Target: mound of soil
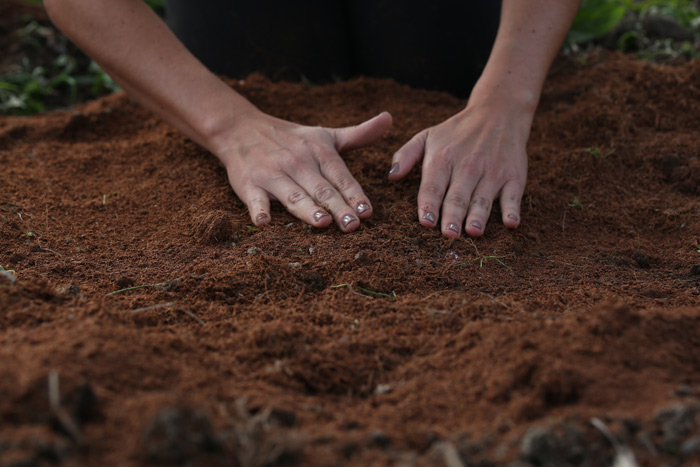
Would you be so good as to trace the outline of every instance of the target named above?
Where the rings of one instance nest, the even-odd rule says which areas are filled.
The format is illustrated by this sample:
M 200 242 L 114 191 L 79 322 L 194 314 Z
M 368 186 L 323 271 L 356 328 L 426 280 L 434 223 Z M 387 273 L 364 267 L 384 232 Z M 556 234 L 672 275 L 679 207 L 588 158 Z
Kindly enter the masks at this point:
M 0 119 L 0 265 L 11 271 L 0 276 L 0 464 L 58 461 L 90 465 L 153 463 L 208 465 L 487 465 L 517 462 L 521 465 L 604 465 L 617 455 L 608 433 L 646 465 L 700 461 L 700 143 L 700 61 L 672 67 L 639 62 L 617 54 L 602 54 L 581 64 L 562 58 L 553 66 L 529 140 L 530 170 L 520 229 L 508 231 L 494 213 L 484 238 L 448 240 L 416 222 L 419 170 L 398 184 L 386 181 L 392 153 L 416 132 L 450 117 L 465 103 L 447 94 L 411 89 L 388 80 L 359 79 L 322 87 L 270 82 L 257 75 L 232 85 L 267 113 L 304 124 L 338 126 L 354 124 L 388 109 L 396 124 L 378 145 L 346 154 L 347 164 L 372 200 L 376 214 L 354 234 L 309 228 L 276 206 L 271 226 L 251 230 L 246 209 L 233 193 L 215 158 L 118 93 L 67 112 Z

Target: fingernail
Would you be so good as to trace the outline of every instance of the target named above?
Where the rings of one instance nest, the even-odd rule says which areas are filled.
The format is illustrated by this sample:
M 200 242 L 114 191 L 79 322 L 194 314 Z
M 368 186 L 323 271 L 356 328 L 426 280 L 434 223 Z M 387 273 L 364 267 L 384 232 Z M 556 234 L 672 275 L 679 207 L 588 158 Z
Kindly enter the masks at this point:
M 362 203 L 357 206 L 357 212 L 360 214 L 370 209 L 370 207 L 369 205 L 365 203 Z
M 319 211 L 314 214 L 314 218 L 317 222 L 321 221 L 324 217 L 328 217 L 328 214 L 324 212 L 320 211 Z
M 358 221 L 356 220 L 358 219 L 350 215 L 347 215 L 342 218 L 342 223 L 343 227 L 347 227 L 348 225 L 354 221 Z
M 517 216 L 513 214 L 508 214 L 507 217 L 511 219 L 516 221 L 517 222 L 519 220 Z
M 473 222 L 470 224 L 473 228 L 474 227 L 479 230 L 482 230 L 482 225 L 478 222 Z
M 397 163 L 392 166 L 389 172 L 390 175 L 395 173 L 399 171 L 399 164 Z
M 261 213 L 256 216 L 256 222 L 257 222 L 268 219 L 269 217 L 267 213 Z
M 435 217 L 432 213 L 428 212 L 424 214 L 422 218 L 432 223 L 435 223 Z
M 454 231 L 455 233 L 459 234 L 459 226 L 453 223 L 449 223 L 451 224 L 448 224 L 447 229 L 450 230 Z

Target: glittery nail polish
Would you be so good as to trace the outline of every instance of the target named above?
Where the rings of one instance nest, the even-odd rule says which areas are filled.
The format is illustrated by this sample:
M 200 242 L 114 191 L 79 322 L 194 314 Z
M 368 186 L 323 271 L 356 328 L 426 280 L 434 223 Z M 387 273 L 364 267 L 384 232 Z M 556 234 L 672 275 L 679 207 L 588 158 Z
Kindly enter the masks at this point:
M 370 209 L 370 206 L 366 203 L 362 203 L 357 206 L 357 212 L 360 214 Z
M 390 175 L 398 172 L 400 167 L 399 168 L 399 164 L 397 163 L 392 166 L 389 172 Z
M 426 220 L 427 220 L 432 223 L 435 223 L 435 217 L 432 213 L 428 212 L 421 217 Z
M 324 218 L 324 217 L 328 217 L 328 214 L 324 213 L 326 212 L 319 211 L 314 214 L 314 218 L 317 222 Z
M 483 229 L 482 226 L 479 222 L 473 222 L 470 224 L 473 228 L 474 227 L 479 230 L 481 230 Z
M 447 229 L 459 234 L 460 233 L 458 224 L 451 223 L 449 225 L 448 223 Z
M 342 223 L 343 227 L 347 227 L 350 223 L 358 220 L 354 217 L 349 215 L 347 215 L 342 218 Z

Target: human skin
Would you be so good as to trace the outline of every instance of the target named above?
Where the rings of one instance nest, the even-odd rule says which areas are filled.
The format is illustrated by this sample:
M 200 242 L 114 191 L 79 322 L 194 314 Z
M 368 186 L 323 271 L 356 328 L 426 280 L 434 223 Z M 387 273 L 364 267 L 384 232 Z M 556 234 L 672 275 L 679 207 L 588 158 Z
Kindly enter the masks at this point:
M 483 235 L 495 199 L 500 197 L 502 220 L 506 227 L 515 228 L 520 224 L 520 205 L 526 183 L 527 165 L 526 145 L 546 74 L 564 39 L 580 5 L 580 0 L 504 0 L 498 34 L 485 69 L 472 91 L 465 109 L 444 122 L 420 132 L 395 153 L 389 175 L 390 180 L 400 180 L 422 159 L 422 175 L 418 198 L 418 216 L 421 224 L 429 228 L 439 227 L 446 237 L 459 237 L 464 229 L 469 236 L 476 237 Z
M 340 157 L 341 152 L 372 144 L 392 125 L 392 117 L 385 112 L 355 127 L 331 128 L 304 126 L 266 115 L 219 79 L 190 54 L 166 26 L 141 0 L 45 0 L 44 4 L 54 24 L 107 71 L 131 96 L 219 158 L 227 171 L 231 186 L 248 208 L 253 223 L 259 227 L 271 222 L 270 200 L 279 200 L 292 215 L 315 227 L 327 227 L 334 221 L 343 232 L 352 232 L 373 213 L 371 203 Z M 525 183 L 527 164 L 525 146 L 544 77 L 577 9 L 579 0 L 504 0 L 500 30 L 491 57 L 464 110 L 448 120 L 418 134 L 395 154 L 389 179 L 397 180 L 405 176 L 413 166 L 423 159 L 423 174 L 418 199 L 420 224 L 433 229 L 442 213 L 441 231 L 448 236 L 459 236 L 466 215 L 467 233 L 476 236 L 483 234 L 493 199 L 500 194 L 505 226 L 514 227 L 520 223 L 519 205 Z

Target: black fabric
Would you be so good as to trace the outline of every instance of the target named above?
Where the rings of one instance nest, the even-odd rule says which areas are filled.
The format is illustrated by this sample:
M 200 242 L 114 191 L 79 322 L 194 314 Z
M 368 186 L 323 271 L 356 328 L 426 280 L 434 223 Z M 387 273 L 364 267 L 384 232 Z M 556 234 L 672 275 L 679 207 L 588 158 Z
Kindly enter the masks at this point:
M 303 78 L 319 83 L 361 75 L 392 78 L 415 87 L 444 90 L 463 96 L 467 95 L 485 65 L 496 34 L 500 13 L 500 0 L 475 0 L 422 2 L 391 0 L 327 0 L 232 2 L 224 0 L 166 0 L 166 15 L 169 26 L 192 53 L 214 72 L 234 77 L 244 77 L 254 71 L 260 71 L 275 80 L 297 80 Z

